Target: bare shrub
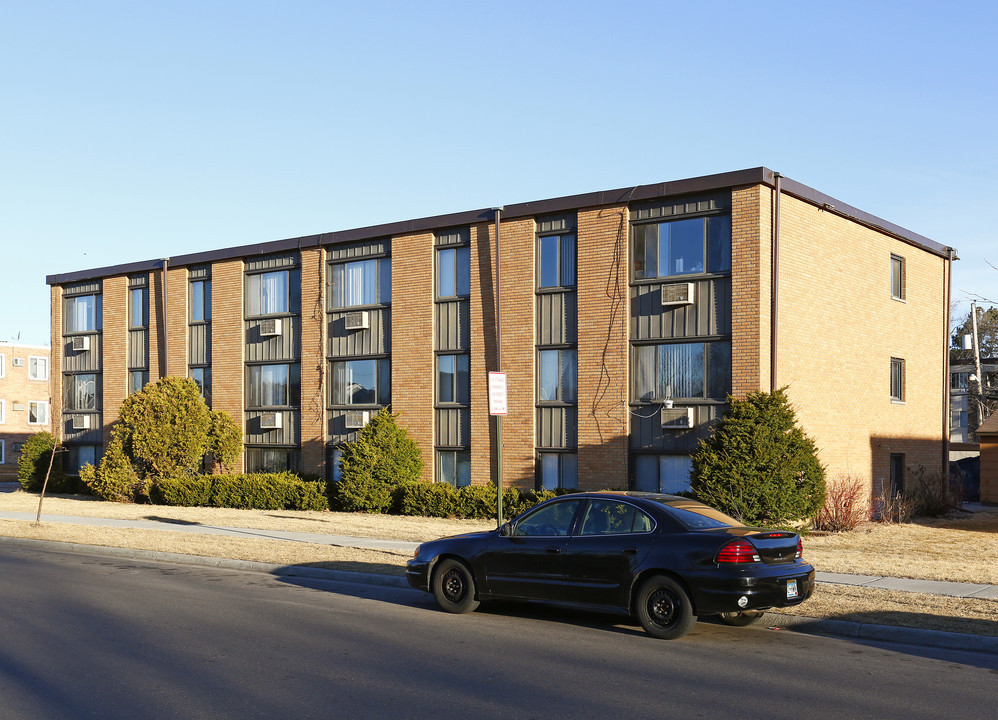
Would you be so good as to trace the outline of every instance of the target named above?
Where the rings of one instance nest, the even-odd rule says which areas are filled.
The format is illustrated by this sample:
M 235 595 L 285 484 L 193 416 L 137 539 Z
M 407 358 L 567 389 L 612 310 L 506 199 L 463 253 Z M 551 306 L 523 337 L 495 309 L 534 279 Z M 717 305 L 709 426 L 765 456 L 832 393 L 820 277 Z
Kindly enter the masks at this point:
M 879 497 L 876 504 L 876 511 L 874 516 L 877 521 L 885 524 L 906 523 L 915 515 L 916 503 L 914 497 L 886 489 Z
M 861 523 L 869 519 L 869 510 L 867 504 L 864 500 L 865 484 L 860 480 L 847 475 L 831 483 L 827 489 L 824 503 L 814 522 L 815 529 L 825 531 L 837 532 L 853 530 Z
M 916 516 L 941 517 L 956 509 L 960 508 L 962 501 L 962 488 L 960 483 L 949 475 L 944 475 L 939 472 L 929 472 L 921 465 L 913 474 L 916 482 L 911 490 L 915 504 L 915 512 Z

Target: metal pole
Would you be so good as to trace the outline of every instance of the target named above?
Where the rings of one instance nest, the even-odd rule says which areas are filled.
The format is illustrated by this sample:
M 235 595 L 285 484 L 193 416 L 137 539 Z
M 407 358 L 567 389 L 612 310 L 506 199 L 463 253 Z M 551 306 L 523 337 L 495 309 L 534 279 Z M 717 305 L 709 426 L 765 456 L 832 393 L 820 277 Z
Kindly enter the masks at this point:
M 770 378 L 770 392 L 775 392 L 777 388 L 777 365 L 779 310 L 779 244 L 781 209 L 781 174 L 774 171 L 775 189 L 775 201 L 771 243 L 771 303 L 770 322 L 771 326 L 770 341 L 770 355 L 771 359 Z
M 500 243 L 501 215 L 504 207 L 495 207 L 496 244 L 496 300 L 495 304 L 496 310 L 496 372 L 502 372 L 501 327 L 501 278 Z M 497 479 L 496 483 L 497 489 L 497 528 L 503 524 L 503 493 L 502 470 L 503 449 L 502 430 L 503 420 L 502 415 L 497 415 Z
M 981 372 L 981 367 L 978 330 L 976 301 L 972 301 L 971 306 L 971 311 L 972 325 L 976 382 L 971 384 L 971 390 L 973 391 L 978 408 L 977 421 L 977 427 L 983 424 L 985 411 L 982 395 L 983 379 Z

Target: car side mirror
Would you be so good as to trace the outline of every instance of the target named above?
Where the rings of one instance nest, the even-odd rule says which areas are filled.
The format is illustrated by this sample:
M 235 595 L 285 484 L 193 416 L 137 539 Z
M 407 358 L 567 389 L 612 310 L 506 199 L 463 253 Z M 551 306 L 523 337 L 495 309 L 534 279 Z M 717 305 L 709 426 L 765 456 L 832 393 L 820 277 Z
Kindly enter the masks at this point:
M 513 526 L 512 522 L 508 521 L 501 526 L 500 525 L 499 532 L 500 536 L 507 537 L 511 536 L 513 531 Z

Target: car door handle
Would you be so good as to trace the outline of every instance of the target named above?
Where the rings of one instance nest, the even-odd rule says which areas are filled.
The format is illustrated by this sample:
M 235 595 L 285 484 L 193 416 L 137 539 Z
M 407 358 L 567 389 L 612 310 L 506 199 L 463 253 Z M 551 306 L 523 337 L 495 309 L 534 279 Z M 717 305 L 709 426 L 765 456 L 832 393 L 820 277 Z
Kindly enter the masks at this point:
M 562 552 L 562 548 L 558 546 L 550 546 L 546 548 L 546 552 L 553 554 L 559 554 Z
M 628 554 L 636 554 L 637 552 L 637 548 L 635 547 L 626 547 L 622 549 L 622 552 Z

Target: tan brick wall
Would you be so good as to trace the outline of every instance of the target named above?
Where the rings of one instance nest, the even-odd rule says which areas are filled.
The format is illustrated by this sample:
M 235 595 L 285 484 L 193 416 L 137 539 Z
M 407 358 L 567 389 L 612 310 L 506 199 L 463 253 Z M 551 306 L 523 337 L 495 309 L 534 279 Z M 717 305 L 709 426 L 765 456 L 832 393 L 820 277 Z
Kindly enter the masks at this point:
M 302 250 L 301 256 L 301 468 L 303 472 L 317 474 L 325 478 L 326 408 L 326 376 L 325 343 L 326 339 L 325 284 L 325 251 L 320 248 Z
M 534 221 L 529 219 L 503 220 L 501 224 L 501 302 L 502 370 L 507 374 L 507 397 L 508 413 L 503 419 L 503 487 L 533 488 L 535 484 L 534 439 L 535 414 L 534 395 Z M 487 373 L 496 369 L 495 274 L 495 224 L 490 223 L 473 226 L 471 232 L 471 274 L 472 278 L 471 315 L 471 433 L 472 479 L 477 485 L 495 477 L 494 465 L 497 460 L 495 436 L 497 421 L 489 415 Z
M 391 329 L 392 411 L 400 414 L 399 422 L 411 435 L 419 447 L 423 460 L 422 479 L 432 481 L 435 467 L 434 453 L 434 237 L 432 233 L 399 236 L 392 238 L 392 294 Z
M 628 461 L 628 387 L 628 319 L 630 314 L 627 264 L 628 250 L 628 219 L 626 206 L 585 209 L 578 213 L 577 244 L 578 366 L 578 464 L 580 489 L 626 489 Z
M 0 481 L 13 481 L 17 479 L 17 466 L 19 454 L 13 447 L 14 443 L 23 443 L 32 435 L 44 431 L 51 432 L 54 411 L 59 403 L 53 399 L 60 396 L 51 394 L 55 372 L 52 366 L 50 348 L 4 343 L 0 343 L 0 353 L 3 357 L 3 373 L 0 377 L 0 398 L 3 402 L 3 412 L 0 418 L 0 438 L 3 442 L 3 461 L 0 465 Z M 49 401 L 49 424 L 28 424 L 30 401 Z M 33 356 L 49 359 L 49 375 L 47 380 L 29 379 L 30 360 Z M 14 366 L 14 358 L 24 361 L 22 366 Z M 19 410 L 15 406 L 24 408 Z
M 769 390 L 770 374 L 771 237 L 772 193 L 768 187 L 757 185 L 732 191 L 732 395 L 739 398 L 761 390 Z
M 121 404 L 127 395 L 128 370 L 127 366 L 128 348 L 127 312 L 128 300 L 128 278 L 124 276 L 116 276 L 103 279 L 102 300 L 103 323 L 102 328 L 102 350 L 101 365 L 103 440 L 105 449 L 109 443 L 111 426 L 117 419 Z M 150 337 L 150 357 L 156 357 L 152 354 L 154 345 Z M 150 379 L 154 379 L 152 367 L 150 369 Z M 150 318 L 154 313 L 150 309 Z
M 888 462 L 890 453 L 905 453 L 907 479 L 921 465 L 934 474 L 942 468 L 944 346 L 948 339 L 945 324 L 945 260 L 879 232 L 785 195 L 781 211 L 778 386 L 786 386 L 803 428 L 816 440 L 830 479 L 851 475 L 876 486 L 889 476 Z M 903 256 L 906 262 L 906 301 L 893 300 L 890 287 L 891 253 Z M 905 359 L 905 403 L 890 401 L 890 358 Z
M 189 289 L 187 268 L 171 268 L 167 274 L 167 337 L 168 355 L 164 373 L 171 376 L 186 377 L 188 373 L 188 297 Z M 160 307 L 162 300 L 156 300 L 150 307 Z
M 237 259 L 212 263 L 212 408 L 227 412 L 245 432 L 245 425 L 243 412 L 244 404 L 243 268 L 242 260 Z M 242 472 L 245 459 L 241 456 L 233 468 L 233 472 Z

